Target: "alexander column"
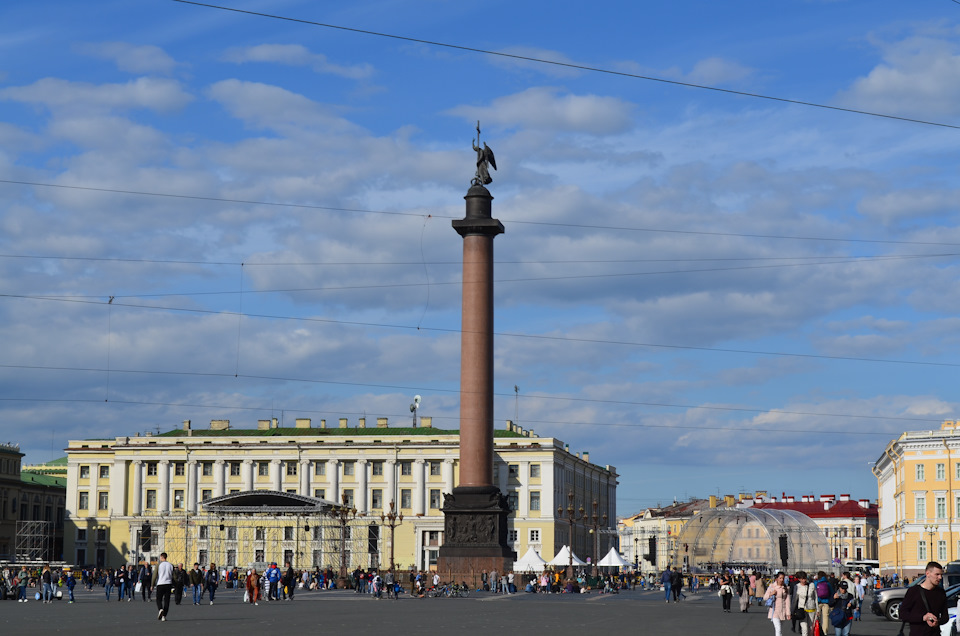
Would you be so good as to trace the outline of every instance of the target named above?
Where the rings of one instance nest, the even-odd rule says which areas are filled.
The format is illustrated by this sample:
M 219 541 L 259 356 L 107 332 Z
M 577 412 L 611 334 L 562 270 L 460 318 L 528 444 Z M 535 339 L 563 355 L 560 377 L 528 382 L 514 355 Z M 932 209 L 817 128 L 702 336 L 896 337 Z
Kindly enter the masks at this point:
M 446 494 L 443 509 L 445 517 L 443 545 L 439 549 L 439 570 L 448 580 L 478 582 L 480 573 L 495 571 L 503 573 L 512 569 L 516 554 L 507 543 L 507 517 L 510 510 L 507 499 L 493 483 L 493 239 L 504 231 L 503 225 L 492 217 L 492 196 L 484 186 L 492 182 L 488 167 L 497 168 L 493 152 L 485 142 L 480 146 L 480 128 L 478 123 L 476 141 L 472 144 L 477 156 L 477 172 L 466 195 L 466 218 L 452 221 L 452 226 L 463 239 L 459 481 L 452 493 Z

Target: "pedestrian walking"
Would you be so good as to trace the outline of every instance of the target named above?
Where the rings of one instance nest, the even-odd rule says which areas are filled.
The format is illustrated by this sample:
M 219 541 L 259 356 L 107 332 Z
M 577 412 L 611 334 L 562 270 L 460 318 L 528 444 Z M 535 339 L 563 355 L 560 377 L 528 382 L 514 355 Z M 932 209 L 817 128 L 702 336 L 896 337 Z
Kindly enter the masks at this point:
M 796 573 L 798 581 L 795 591 L 792 616 L 792 622 L 798 622 L 801 636 L 808 636 L 812 633 L 813 621 L 817 611 L 817 596 L 814 583 L 809 580 L 808 575 L 804 570 Z
M 732 587 L 728 578 L 724 577 L 719 589 L 719 595 L 722 601 L 722 608 L 723 612 L 730 613 L 731 609 L 731 602 L 733 594 Z
M 199 567 L 199 563 L 195 562 L 194 568 L 190 571 L 189 578 L 190 583 L 193 589 L 193 605 L 199 605 L 202 595 L 203 574 Z
M 246 577 L 245 582 L 247 602 L 257 605 L 260 598 L 260 576 L 255 568 L 251 568 Z
M 219 573 L 214 563 L 211 563 L 205 577 L 204 582 L 209 593 L 210 600 L 208 604 L 213 605 L 215 595 L 220 579 Z
M 782 636 L 782 622 L 790 619 L 792 606 L 789 588 L 786 586 L 784 573 L 777 574 L 774 580 L 765 590 L 763 600 L 768 608 L 768 618 L 772 621 L 775 632 L 775 636 Z
M 926 566 L 924 581 L 908 589 L 900 606 L 900 619 L 910 625 L 909 636 L 939 636 L 941 632 L 940 626 L 946 623 L 949 619 L 948 609 L 945 591 L 941 586 L 943 575 L 943 567 L 937 562 L 930 561 Z
M 156 591 L 156 601 L 158 609 L 158 620 L 165 621 L 169 609 L 171 593 L 173 586 L 173 565 L 167 561 L 167 554 L 163 551 L 159 557 L 159 561 L 157 567 L 153 572 L 151 580 L 146 583 L 150 585 L 151 589 L 155 587 Z

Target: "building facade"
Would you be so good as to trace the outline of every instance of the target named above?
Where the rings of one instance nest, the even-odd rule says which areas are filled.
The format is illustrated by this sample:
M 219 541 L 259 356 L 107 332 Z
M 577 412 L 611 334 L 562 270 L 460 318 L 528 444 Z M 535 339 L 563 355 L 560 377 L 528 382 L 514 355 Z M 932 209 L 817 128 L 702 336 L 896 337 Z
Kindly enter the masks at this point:
M 872 470 L 878 481 L 879 503 L 879 558 L 882 571 L 903 576 L 912 576 L 923 571 L 927 561 L 936 560 L 944 563 L 960 559 L 960 422 L 948 420 L 937 430 L 905 432 L 887 445 Z
M 294 428 L 280 428 L 276 420 L 261 420 L 256 429 L 236 429 L 226 420 L 212 420 L 210 428 L 196 429 L 187 420 L 180 429 L 153 436 L 69 441 L 67 477 L 67 558 L 73 562 L 114 566 L 166 552 L 177 562 L 242 566 L 290 559 L 297 568 L 388 567 L 391 557 L 397 568 L 434 569 L 443 539 L 443 497 L 458 481 L 459 431 L 434 429 L 430 417 L 423 417 L 419 428 L 390 428 L 385 417 L 368 429 L 363 417 L 354 428 L 343 418 L 337 427 L 313 426 L 309 419 L 298 419 Z M 559 439 L 540 437 L 508 422 L 506 430 L 495 431 L 494 480 L 510 501 L 509 539 L 519 555 L 532 546 L 549 558 L 569 540 L 569 525 L 552 512 L 573 492 L 576 505 L 590 508 L 594 500 L 611 521 L 615 519 L 616 471 L 569 452 Z M 594 548 L 592 528 L 582 522 L 575 525 L 573 541 L 578 554 L 590 554 Z M 611 543 L 608 533 L 598 547 L 605 552 Z M 404 518 L 390 524 L 390 510 Z
M 0 444 L 0 563 L 36 564 L 62 560 L 63 550 L 66 480 L 53 474 L 26 470 L 22 465 L 23 454 L 16 444 Z

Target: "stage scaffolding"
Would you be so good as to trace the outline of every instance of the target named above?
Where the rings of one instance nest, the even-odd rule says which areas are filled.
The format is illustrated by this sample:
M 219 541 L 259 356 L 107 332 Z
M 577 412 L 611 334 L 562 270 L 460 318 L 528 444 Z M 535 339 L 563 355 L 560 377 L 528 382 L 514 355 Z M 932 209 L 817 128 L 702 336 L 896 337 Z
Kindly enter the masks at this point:
M 147 558 L 153 559 L 162 551 L 167 552 L 169 560 L 191 567 L 195 561 L 204 566 L 214 563 L 220 566 L 244 568 L 252 566 L 261 571 L 273 561 L 281 566 L 289 559 L 295 569 L 329 568 L 338 573 L 341 562 L 341 550 L 345 549 L 348 569 L 379 567 L 382 544 L 380 527 L 373 518 L 358 515 L 342 520 L 337 513 L 342 507 L 327 501 L 288 494 L 256 491 L 255 498 L 264 502 L 271 494 L 294 505 L 242 505 L 244 495 L 248 500 L 254 493 L 239 493 L 204 502 L 199 514 L 173 514 L 143 517 L 143 522 L 149 523 L 157 540 Z
M 34 564 L 38 565 L 51 562 L 54 554 L 54 523 L 50 521 L 17 521 L 16 530 L 16 542 L 15 546 L 16 562 L 20 564 Z

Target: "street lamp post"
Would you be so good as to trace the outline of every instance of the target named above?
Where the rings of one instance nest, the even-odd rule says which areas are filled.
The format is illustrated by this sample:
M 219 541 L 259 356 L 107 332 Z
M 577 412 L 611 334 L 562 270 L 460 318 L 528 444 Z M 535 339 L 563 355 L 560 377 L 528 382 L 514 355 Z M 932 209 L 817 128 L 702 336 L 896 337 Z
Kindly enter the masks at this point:
M 635 560 L 635 573 L 639 575 L 639 554 L 638 550 L 639 538 L 635 534 L 634 538 L 635 548 L 635 554 L 634 552 Z
M 926 524 L 924 527 L 925 532 L 930 536 L 930 548 L 927 561 L 931 561 L 935 559 L 934 552 L 934 536 L 937 532 L 939 528 L 937 524 Z
M 568 504 L 565 510 L 562 505 L 557 508 L 558 518 L 566 517 L 569 524 L 569 561 L 566 575 L 567 579 L 573 579 L 573 561 L 572 563 L 573 552 L 574 522 L 585 520 L 585 513 L 582 505 L 578 510 L 574 508 L 574 495 L 573 491 L 568 491 Z
M 593 499 L 592 506 L 592 514 L 585 518 L 590 521 L 592 526 L 591 532 L 594 536 L 593 569 L 593 573 L 594 577 L 598 576 L 598 567 L 597 563 L 599 556 L 599 535 L 600 523 L 601 519 L 606 527 L 608 517 L 605 513 L 601 515 L 598 514 L 599 501 Z
M 334 508 L 331 513 L 339 522 L 341 531 L 340 536 L 340 571 L 339 575 L 342 583 L 346 581 L 347 575 L 346 535 L 346 530 L 348 522 L 357 516 L 357 510 L 347 506 L 347 496 L 345 492 L 342 495 L 342 505 Z
M 94 561 L 97 567 L 101 568 L 105 567 L 105 554 L 103 560 L 100 555 L 102 538 L 105 534 L 107 529 L 107 525 L 97 525 L 93 528 L 95 532 L 95 545 L 96 552 Z
M 403 513 L 395 513 L 395 502 L 391 500 L 389 506 L 389 512 L 385 514 L 381 513 L 380 517 L 382 523 L 390 528 L 390 550 L 389 571 L 394 572 L 394 557 L 395 553 L 394 548 L 395 544 L 394 537 L 395 527 L 403 522 Z

